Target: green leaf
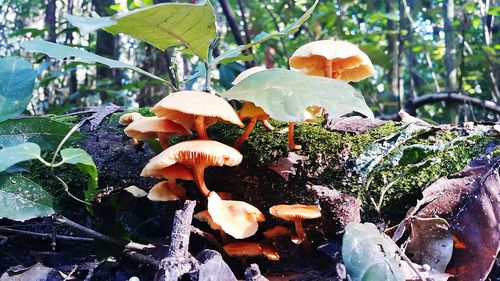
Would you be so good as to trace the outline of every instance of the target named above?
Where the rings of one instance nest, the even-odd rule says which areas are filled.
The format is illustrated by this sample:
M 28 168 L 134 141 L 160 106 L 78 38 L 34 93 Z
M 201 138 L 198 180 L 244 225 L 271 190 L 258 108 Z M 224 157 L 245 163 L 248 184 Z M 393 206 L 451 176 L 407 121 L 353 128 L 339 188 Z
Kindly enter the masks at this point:
M 208 51 L 210 43 L 216 36 L 215 16 L 213 8 L 208 0 L 203 4 L 171 3 L 159 4 L 139 9 L 110 17 L 92 18 L 70 16 L 66 18 L 74 25 L 78 27 L 83 31 L 88 32 L 101 28 L 114 34 L 121 33 L 128 34 L 134 38 L 142 40 L 162 50 L 163 51 L 170 47 L 177 46 L 184 46 L 196 55 L 204 60 L 208 60 Z
M 22 59 L 13 57 L 0 58 L 0 122 L 12 118 L 21 113 L 26 109 L 32 97 L 32 92 L 36 76 L 36 73 L 30 63 Z
M 218 57 L 214 59 L 210 64 L 214 66 L 220 63 L 224 64 L 235 61 L 240 60 L 246 60 L 251 59 L 251 56 L 243 54 L 243 51 L 268 40 L 277 38 L 282 37 L 286 37 L 293 33 L 297 32 L 301 25 L 309 19 L 319 0 L 316 0 L 312 6 L 304 13 L 304 15 L 287 27 L 280 31 L 271 34 L 264 32 L 262 32 L 255 36 L 254 40 L 250 43 L 245 45 L 241 45 L 233 49 L 227 51 Z
M 40 158 L 41 150 L 37 144 L 33 143 L 24 143 L 18 145 L 4 148 L 0 150 L 0 159 L 2 159 L 0 162 L 0 172 L 6 171 L 9 167 L 13 166 L 18 163 L 34 159 Z
M 399 265 L 400 259 L 398 255 L 396 246 L 390 242 L 390 238 L 378 230 L 375 225 L 368 223 L 363 224 L 359 223 L 350 223 L 346 226 L 342 244 L 342 258 L 346 267 L 347 272 L 353 281 L 364 280 L 372 280 L 401 281 L 405 280 L 405 276 Z
M 347 83 L 340 80 L 308 75 L 295 71 L 280 69 L 268 69 L 251 75 L 239 83 L 222 95 L 227 98 L 251 102 L 260 107 L 274 119 L 284 122 L 299 122 L 304 121 L 304 110 L 309 106 L 320 106 L 326 109 L 328 113 L 335 117 L 347 114 L 354 111 L 363 114 L 368 117 L 373 118 L 373 113 L 366 104 L 363 96 Z
M 38 144 L 42 150 L 46 150 L 55 149 L 71 128 L 69 125 L 51 120 L 50 118 L 40 117 L 27 117 L 29 118 L 13 119 L 0 123 L 0 147 L 8 147 L 28 142 L 32 142 Z M 80 140 L 82 137 L 81 133 L 76 132 L 71 135 L 65 145 L 70 145 L 76 141 Z
M 52 196 L 36 183 L 18 174 L 13 174 L 9 175 L 0 175 L 0 207 L 0 218 L 6 218 L 17 221 L 24 221 L 30 219 L 49 216 L 54 214 L 53 205 L 53 200 Z
M 66 164 L 73 164 L 84 173 L 89 175 L 88 189 L 84 193 L 87 201 L 91 200 L 95 194 L 98 187 L 98 174 L 96 166 L 92 158 L 85 150 L 78 148 L 67 148 L 60 151 L 62 162 Z
M 43 53 L 58 60 L 66 62 L 77 62 L 93 64 L 94 63 L 99 63 L 107 66 L 111 68 L 123 68 L 132 70 L 152 78 L 168 84 L 170 83 L 164 79 L 130 64 L 107 58 L 79 49 L 42 40 L 23 41 L 20 46 L 30 52 Z

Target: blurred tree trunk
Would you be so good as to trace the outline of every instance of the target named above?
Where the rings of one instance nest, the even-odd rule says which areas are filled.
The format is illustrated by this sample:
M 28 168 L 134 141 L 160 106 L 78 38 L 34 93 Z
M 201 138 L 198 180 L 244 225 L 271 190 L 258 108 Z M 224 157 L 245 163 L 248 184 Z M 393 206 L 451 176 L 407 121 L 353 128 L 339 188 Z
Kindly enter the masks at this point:
M 408 68 L 410 79 L 410 98 L 413 99 L 417 98 L 418 94 L 418 90 L 421 85 L 421 80 L 417 71 L 418 67 L 417 66 L 418 63 L 414 51 L 413 53 L 414 41 L 413 32 L 414 34 L 413 25 L 414 21 L 413 20 L 411 14 L 414 8 L 415 0 L 408 0 L 408 6 L 406 10 L 408 21 L 406 21 L 407 25 L 408 33 L 408 40 L 409 44 L 407 52 L 407 60 Z
M 399 79 L 398 75 L 399 63 L 398 33 L 397 27 L 395 21 L 388 19 L 387 22 L 387 28 L 389 32 L 386 37 L 387 43 L 387 50 L 389 55 L 391 59 L 391 64 L 389 70 L 388 76 L 389 93 L 394 97 L 399 97 Z M 397 10 L 396 7 L 396 2 L 392 0 L 385 0 L 386 8 L 386 13 L 396 14 Z
M 444 57 L 445 71 L 445 75 L 446 91 L 449 92 L 456 91 L 458 87 L 457 73 L 456 60 L 456 51 L 454 29 L 453 23 L 455 15 L 454 6 L 453 0 L 444 0 L 442 10 L 444 23 L 445 43 L 445 52 Z M 447 115 L 450 122 L 459 123 L 459 108 L 455 105 L 448 105 L 446 109 Z
M 103 30 L 97 30 L 96 49 L 95 53 L 98 55 L 113 59 L 118 59 L 119 54 L 118 37 L 111 34 Z M 118 69 L 114 69 L 106 67 L 97 67 L 97 79 L 99 80 L 108 79 L 112 80 L 110 84 L 121 85 L 120 76 L 120 72 Z M 92 0 L 92 4 L 94 8 L 95 12 L 101 16 L 109 16 L 113 14 L 110 13 L 109 6 L 116 2 L 113 0 Z M 106 92 L 101 92 L 101 98 L 102 102 L 107 102 L 108 96 Z
M 78 91 L 78 83 L 76 75 L 76 70 L 73 70 L 70 72 L 69 83 L 70 94 L 75 92 Z M 70 45 L 73 44 L 73 38 L 74 40 L 73 33 L 71 32 L 67 32 L 66 34 L 65 43 Z M 73 14 L 73 0 L 68 0 L 67 5 L 67 13 L 71 15 Z M 68 23 L 66 28 L 70 28 L 70 24 Z
M 48 31 L 48 35 L 47 40 L 51 42 L 56 42 L 56 0 L 48 0 L 46 4 L 45 11 L 45 20 L 44 18 L 45 27 Z

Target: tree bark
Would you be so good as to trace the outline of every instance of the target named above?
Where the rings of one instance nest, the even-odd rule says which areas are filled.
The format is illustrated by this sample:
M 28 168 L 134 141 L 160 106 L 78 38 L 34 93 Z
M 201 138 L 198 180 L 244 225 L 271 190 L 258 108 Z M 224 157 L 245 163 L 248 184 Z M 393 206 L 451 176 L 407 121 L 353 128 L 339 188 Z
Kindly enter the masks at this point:
M 388 78 L 389 92 L 392 97 L 399 97 L 399 79 L 398 74 L 399 64 L 398 57 L 399 59 L 398 36 L 398 32 L 396 22 L 392 20 L 388 19 L 387 22 L 387 27 L 389 32 L 386 36 L 387 44 L 387 50 L 390 57 L 390 63 L 391 63 L 388 74 Z M 396 13 L 396 2 L 391 0 L 385 0 L 386 6 L 386 13 L 390 13 L 392 14 Z
M 48 0 L 46 4 L 45 13 L 45 28 L 48 30 L 48 34 L 47 41 L 54 42 L 56 42 L 56 0 Z

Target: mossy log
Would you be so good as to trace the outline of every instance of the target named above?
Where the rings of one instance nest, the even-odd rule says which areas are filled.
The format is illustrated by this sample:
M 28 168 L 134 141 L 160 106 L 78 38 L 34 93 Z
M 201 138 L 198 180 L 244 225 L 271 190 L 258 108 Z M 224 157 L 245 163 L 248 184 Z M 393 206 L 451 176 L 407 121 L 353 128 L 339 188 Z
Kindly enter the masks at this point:
M 225 191 L 233 193 L 235 199 L 249 202 L 265 212 L 273 204 L 302 203 L 306 204 L 313 203 L 315 199 L 305 187 L 308 184 L 325 186 L 360 198 L 365 215 L 373 215 L 374 202 L 382 202 L 378 211 L 382 216 L 393 220 L 401 217 L 420 197 L 420 192 L 431 183 L 442 176 L 449 176 L 459 171 L 473 159 L 498 152 L 499 134 L 492 126 L 473 124 L 465 126 L 446 126 L 430 127 L 413 135 L 398 139 L 398 144 L 393 142 L 401 131 L 408 135 L 408 125 L 390 121 L 361 133 L 353 133 L 327 130 L 322 121 L 317 124 L 301 124 L 296 126 L 295 143 L 302 145 L 302 149 L 294 152 L 299 160 L 292 167 L 287 179 L 269 167 L 286 158 L 290 150 L 287 143 L 286 123 L 271 122 L 275 129 L 269 132 L 259 123 L 246 141 L 238 148 L 243 155 L 243 161 L 238 167 L 215 167 L 207 169 L 205 177 L 208 187 L 216 191 Z M 99 169 L 99 184 L 101 188 L 118 188 L 134 185 L 147 190 L 154 184 L 154 180 L 139 177 L 142 167 L 155 155 L 149 142 L 136 147 L 123 133 L 123 127 L 117 123 L 118 114 L 115 114 L 102 123 L 97 130 L 84 132 L 88 137 L 79 144 L 92 155 Z M 378 148 L 394 146 L 381 156 L 385 159 L 409 146 L 424 147 L 414 152 L 418 161 L 406 160 L 405 165 L 387 163 L 379 165 L 372 171 L 369 186 L 359 172 L 359 157 L 369 157 L 378 143 Z M 244 130 L 233 125 L 218 123 L 208 129 L 209 136 L 215 140 L 232 145 Z M 188 139 L 187 137 L 177 137 L 170 140 L 171 144 Z M 195 197 L 200 196 L 193 185 L 188 191 Z M 415 156 L 408 152 L 406 158 Z M 383 192 L 384 201 L 379 200 Z M 194 184 L 187 182 L 188 187 Z

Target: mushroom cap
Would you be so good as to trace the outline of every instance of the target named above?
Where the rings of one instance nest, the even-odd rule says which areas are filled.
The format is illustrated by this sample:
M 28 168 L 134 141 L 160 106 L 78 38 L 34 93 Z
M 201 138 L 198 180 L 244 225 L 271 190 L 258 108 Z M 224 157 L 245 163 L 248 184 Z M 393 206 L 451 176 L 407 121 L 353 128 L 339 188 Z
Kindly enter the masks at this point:
M 160 178 L 169 179 L 174 179 L 193 180 L 194 178 L 193 173 L 191 169 L 183 165 L 179 164 L 175 164 L 171 166 L 165 167 L 160 167 L 155 163 L 150 162 L 142 169 L 141 176 L 144 177 Z
M 134 121 L 144 117 L 140 113 L 136 112 L 132 112 L 130 113 L 126 113 L 121 116 L 120 115 L 119 121 L 118 121 L 120 125 L 128 125 Z
M 281 236 L 290 235 L 291 233 L 291 231 L 287 228 L 279 225 L 263 232 L 264 237 L 270 239 Z
M 271 260 L 279 260 L 279 255 L 277 251 L 273 246 L 257 242 L 233 242 L 235 243 L 230 243 L 224 246 L 223 248 L 228 255 L 232 257 L 242 257 L 247 256 L 245 257 L 265 256 Z
M 338 78 L 344 81 L 359 81 L 369 77 L 375 74 L 375 70 L 368 56 L 355 45 L 346 41 L 330 40 L 319 40 L 304 45 L 295 51 L 289 61 L 290 66 L 295 69 L 304 69 L 308 75 L 323 76 L 325 65 L 331 62 L 333 70 L 340 70 L 342 75 Z
M 131 123 L 124 129 L 124 133 L 128 136 L 140 141 L 145 140 L 152 138 L 156 138 L 158 133 L 162 133 L 166 134 L 170 136 L 181 135 L 191 135 L 192 133 L 181 125 L 170 120 L 164 118 L 152 117 L 142 117 L 142 118 L 135 120 Z
M 257 232 L 259 222 L 265 221 L 264 215 L 255 207 L 245 202 L 229 200 L 222 200 L 215 192 L 211 192 L 208 197 L 208 211 L 214 222 L 219 225 L 226 233 L 237 239 L 243 239 L 251 236 Z
M 276 217 L 289 221 L 298 220 L 313 219 L 321 217 L 321 213 L 318 207 L 314 205 L 292 204 L 294 205 L 278 205 L 274 206 L 269 209 L 270 214 Z
M 245 127 L 239 118 L 235 111 L 227 101 L 222 98 L 210 93 L 194 91 L 178 91 L 170 94 L 155 105 L 151 110 L 153 112 L 159 117 L 163 117 L 183 125 L 185 128 L 190 129 L 194 127 L 194 119 L 198 116 L 205 116 L 205 126 L 207 127 L 213 124 L 218 120 L 235 124 L 241 127 Z
M 254 66 L 256 67 L 252 67 L 243 71 L 233 80 L 232 85 L 236 85 L 243 80 L 251 75 L 256 73 L 262 71 L 266 70 L 266 67 L 258 66 Z
M 242 154 L 235 149 L 231 147 L 213 140 L 192 140 L 181 142 L 169 147 L 161 153 L 150 160 L 143 170 L 150 170 L 154 168 L 161 169 L 172 166 L 177 163 L 190 167 L 199 166 L 235 166 L 240 164 L 242 160 Z
M 179 184 L 175 185 L 169 184 L 169 181 L 162 181 L 153 186 L 146 197 L 152 201 L 169 201 L 182 200 L 186 198 L 186 189 Z
M 206 211 L 202 211 L 194 215 L 194 219 L 195 218 L 200 221 L 208 223 L 211 228 L 215 230 L 219 230 L 221 229 L 220 225 L 216 224 L 213 220 L 208 211 L 209 210 L 204 210 Z
M 245 102 L 240 110 L 238 114 L 241 120 L 242 120 L 255 117 L 259 120 L 266 120 L 270 119 L 270 117 L 262 108 L 255 105 L 254 103 L 250 102 Z

